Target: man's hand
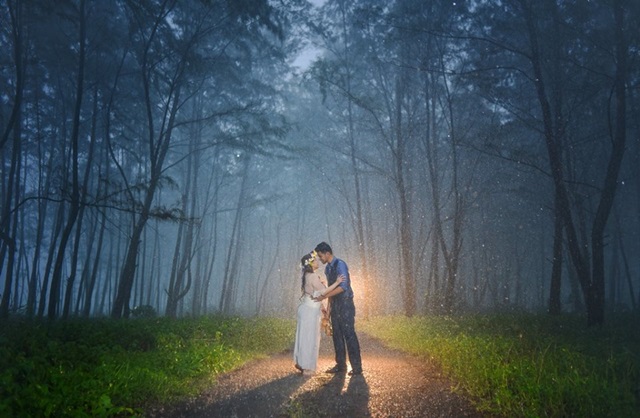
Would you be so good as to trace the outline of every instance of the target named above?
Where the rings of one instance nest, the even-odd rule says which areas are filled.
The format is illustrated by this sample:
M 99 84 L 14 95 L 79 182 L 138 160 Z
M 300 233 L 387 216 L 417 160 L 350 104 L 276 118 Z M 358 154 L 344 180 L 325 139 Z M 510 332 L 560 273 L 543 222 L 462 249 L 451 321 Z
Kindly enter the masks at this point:
M 320 295 L 312 299 L 315 300 L 313 301 L 320 302 L 326 298 L 324 295 Z

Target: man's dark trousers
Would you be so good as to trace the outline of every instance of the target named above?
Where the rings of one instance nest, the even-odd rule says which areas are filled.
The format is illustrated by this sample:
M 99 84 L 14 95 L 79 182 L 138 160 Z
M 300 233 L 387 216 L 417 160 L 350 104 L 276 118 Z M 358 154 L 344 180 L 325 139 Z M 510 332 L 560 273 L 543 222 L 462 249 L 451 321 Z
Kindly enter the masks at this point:
M 355 330 L 355 306 L 352 298 L 341 295 L 337 295 L 331 298 L 331 319 L 333 330 L 333 340 L 337 366 L 346 370 L 346 357 L 347 351 L 349 356 L 349 361 L 353 370 L 360 373 L 362 369 L 359 342 Z

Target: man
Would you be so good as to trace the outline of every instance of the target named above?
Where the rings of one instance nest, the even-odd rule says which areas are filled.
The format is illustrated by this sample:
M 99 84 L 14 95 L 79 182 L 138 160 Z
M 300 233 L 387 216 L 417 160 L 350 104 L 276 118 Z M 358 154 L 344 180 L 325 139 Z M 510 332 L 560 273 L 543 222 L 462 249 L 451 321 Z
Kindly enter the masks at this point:
M 338 373 L 347 371 L 346 358 L 347 351 L 352 369 L 348 375 L 362 375 L 362 368 L 359 343 L 355 330 L 355 307 L 353 299 L 353 291 L 350 285 L 350 278 L 347 265 L 344 261 L 333 256 L 332 248 L 325 242 L 320 242 L 315 249 L 319 260 L 325 264 L 325 274 L 329 287 L 341 276 L 345 278 L 343 282 L 327 294 L 316 299 L 321 300 L 325 298 L 329 298 L 331 313 L 331 322 L 333 329 L 333 337 L 336 365 L 326 371 L 330 373 Z

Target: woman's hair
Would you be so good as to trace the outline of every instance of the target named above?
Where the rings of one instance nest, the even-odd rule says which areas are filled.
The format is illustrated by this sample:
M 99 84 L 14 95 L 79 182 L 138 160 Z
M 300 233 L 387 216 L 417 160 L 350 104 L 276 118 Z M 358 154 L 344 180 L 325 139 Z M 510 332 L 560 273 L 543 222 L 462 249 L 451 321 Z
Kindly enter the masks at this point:
M 314 271 L 313 268 L 312 263 L 315 259 L 315 251 L 304 255 L 301 259 L 302 276 L 301 283 L 301 289 L 304 294 L 305 287 L 306 283 L 306 279 L 305 277 L 306 273 L 311 273 Z

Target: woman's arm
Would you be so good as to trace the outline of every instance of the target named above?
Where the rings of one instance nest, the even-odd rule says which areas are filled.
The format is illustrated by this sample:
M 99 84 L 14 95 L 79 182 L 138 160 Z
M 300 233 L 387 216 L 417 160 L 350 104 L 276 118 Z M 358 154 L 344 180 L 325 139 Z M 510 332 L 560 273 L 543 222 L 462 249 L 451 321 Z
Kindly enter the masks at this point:
M 337 287 L 327 293 L 316 298 L 314 298 L 314 300 L 319 301 L 332 297 L 339 294 L 343 292 L 344 290 L 342 287 L 338 286 Z
M 322 295 L 324 296 L 326 295 L 333 290 L 338 286 L 345 280 L 343 276 L 339 276 L 335 282 L 333 284 L 322 291 Z

